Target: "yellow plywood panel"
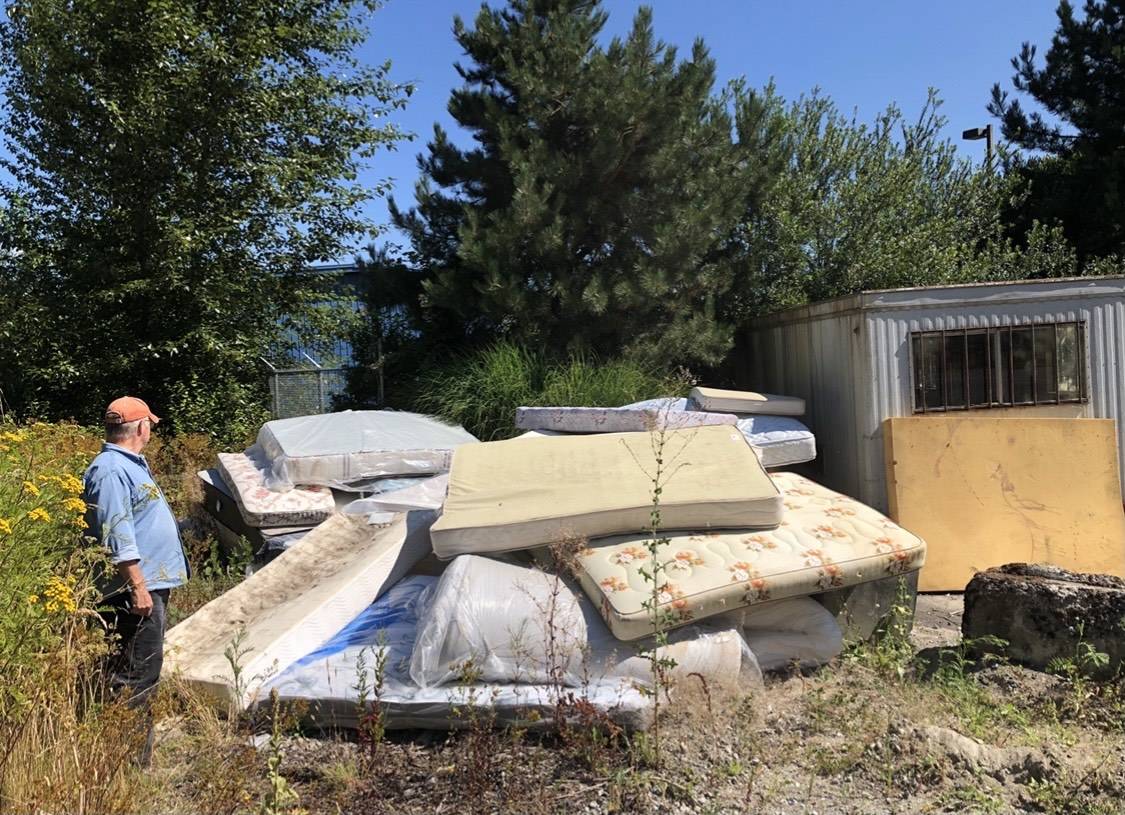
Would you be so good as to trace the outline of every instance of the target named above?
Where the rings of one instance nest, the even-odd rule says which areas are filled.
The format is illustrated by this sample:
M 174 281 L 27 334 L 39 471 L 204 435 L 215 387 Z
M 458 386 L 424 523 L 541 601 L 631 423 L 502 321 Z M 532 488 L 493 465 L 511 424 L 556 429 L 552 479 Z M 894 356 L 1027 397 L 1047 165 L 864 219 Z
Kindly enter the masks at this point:
M 1125 523 L 1118 472 L 1116 431 L 1113 419 L 1001 418 L 966 416 L 893 418 L 886 420 L 884 431 L 890 515 L 897 523 L 924 539 L 928 546 L 927 562 L 921 572 L 919 588 L 924 591 L 962 590 L 976 571 L 1011 562 L 1049 563 L 1073 570 L 1125 576 Z

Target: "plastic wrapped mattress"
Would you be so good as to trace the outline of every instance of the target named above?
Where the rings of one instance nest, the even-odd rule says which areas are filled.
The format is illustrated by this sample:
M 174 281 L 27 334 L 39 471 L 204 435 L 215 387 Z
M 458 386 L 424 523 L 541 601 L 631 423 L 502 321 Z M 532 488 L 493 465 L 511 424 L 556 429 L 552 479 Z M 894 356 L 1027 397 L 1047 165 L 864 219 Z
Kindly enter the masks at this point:
M 667 533 L 656 554 L 664 564 L 657 593 L 660 610 L 673 628 L 746 606 L 790 597 L 805 596 L 917 570 L 924 566 L 925 543 L 873 509 L 792 473 L 775 473 L 772 478 L 784 497 L 785 518 L 776 529 L 756 532 L 715 530 L 692 533 Z M 646 605 L 652 595 L 652 566 L 645 535 L 628 535 L 592 541 L 578 557 L 580 583 L 616 636 L 626 641 L 651 635 L 651 616 Z
M 588 538 L 644 530 L 650 523 L 655 462 L 654 433 L 624 433 L 541 438 L 524 438 L 465 446 L 455 453 L 443 514 L 431 530 L 434 552 L 440 557 L 527 549 L 578 536 Z M 780 495 L 745 438 L 735 427 L 710 426 L 669 432 L 664 435 L 665 472 L 662 476 L 661 513 L 665 529 L 762 528 L 777 526 L 783 514 Z
M 397 584 L 380 600 L 363 611 L 322 647 L 315 649 L 270 680 L 263 689 L 263 699 L 276 689 L 282 702 L 307 702 L 310 720 L 325 727 L 356 727 L 360 700 L 357 688 L 362 680 L 372 686 L 380 649 L 385 649 L 385 673 L 379 699 L 386 728 L 461 729 L 482 718 L 503 725 L 549 726 L 561 696 L 573 692 L 557 685 L 504 682 L 461 682 L 424 688 L 411 681 L 409 670 L 424 592 L 437 581 L 434 577 L 409 576 Z M 629 729 L 645 729 L 651 722 L 651 700 L 631 679 L 612 677 L 591 681 L 584 691 L 585 701 Z
M 271 490 L 284 491 L 300 485 L 344 486 L 367 479 L 417 475 L 431 475 L 447 471 L 453 449 L 478 440 L 463 429 L 420 414 L 389 411 L 346 411 L 336 413 L 277 420 L 266 423 L 259 432 L 256 444 L 247 452 L 255 459 L 266 463 L 265 484 Z
M 585 598 L 574 596 L 562 586 L 565 606 L 580 606 L 588 627 L 583 629 L 581 682 L 537 682 L 552 673 L 543 666 L 530 665 L 512 644 L 541 613 L 536 599 L 496 598 L 492 585 L 471 585 L 469 617 L 452 617 L 436 595 L 446 578 L 412 576 L 405 578 L 322 647 L 304 657 L 267 684 L 265 691 L 277 690 L 282 700 L 308 702 L 315 722 L 328 726 L 354 727 L 359 705 L 358 674 L 371 686 L 376 658 L 384 648 L 385 676 L 379 699 L 388 728 L 457 729 L 484 715 L 497 723 L 539 727 L 552 725 L 557 705 L 579 699 L 627 727 L 640 730 L 651 722 L 651 662 L 614 639 Z M 659 657 L 676 661 L 667 678 L 671 689 L 681 682 L 698 682 L 701 676 L 710 688 L 760 683 L 762 673 L 740 633 L 732 628 L 701 628 L 676 632 Z M 419 648 L 453 662 L 466 655 L 475 657 L 472 682 L 459 677 L 439 684 L 417 685 L 409 670 L 418 660 Z M 483 558 L 458 558 L 480 561 L 471 570 L 479 576 L 493 568 L 509 586 L 526 584 L 532 570 Z M 472 643 L 444 636 L 438 641 L 423 642 L 426 628 L 448 630 L 468 621 L 476 632 L 488 635 Z M 537 581 L 554 580 L 552 576 L 538 574 Z M 488 669 L 491 681 L 481 675 L 482 666 Z

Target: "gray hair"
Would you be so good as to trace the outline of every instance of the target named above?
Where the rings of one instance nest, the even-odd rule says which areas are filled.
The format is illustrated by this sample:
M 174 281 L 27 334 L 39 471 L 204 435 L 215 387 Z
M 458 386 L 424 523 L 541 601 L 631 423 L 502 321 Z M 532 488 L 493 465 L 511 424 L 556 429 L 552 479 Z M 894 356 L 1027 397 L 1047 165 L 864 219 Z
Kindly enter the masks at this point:
M 144 418 L 129 422 L 105 425 L 105 434 L 106 440 L 111 443 L 115 443 L 126 440 L 136 435 L 141 422 L 146 421 Z

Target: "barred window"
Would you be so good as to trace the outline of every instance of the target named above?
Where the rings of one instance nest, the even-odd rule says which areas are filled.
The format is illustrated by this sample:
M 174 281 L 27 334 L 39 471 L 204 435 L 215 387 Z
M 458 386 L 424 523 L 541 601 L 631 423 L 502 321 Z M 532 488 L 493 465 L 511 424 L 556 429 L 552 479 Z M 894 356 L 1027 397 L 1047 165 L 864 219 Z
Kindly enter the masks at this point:
M 1086 402 L 1087 397 L 1085 322 L 1061 322 L 1018 326 L 912 332 L 910 338 L 915 412 L 957 410 L 980 408 Z

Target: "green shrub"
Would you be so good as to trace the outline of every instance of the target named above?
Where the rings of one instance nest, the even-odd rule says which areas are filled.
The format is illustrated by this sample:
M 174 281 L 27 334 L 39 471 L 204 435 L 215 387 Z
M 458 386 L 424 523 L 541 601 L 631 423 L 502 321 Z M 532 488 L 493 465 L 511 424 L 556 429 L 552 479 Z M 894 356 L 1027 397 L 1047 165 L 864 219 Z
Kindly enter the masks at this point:
M 246 446 L 253 441 L 261 425 L 271 418 L 267 404 L 268 394 L 263 383 L 250 385 L 235 379 L 205 381 L 191 373 L 186 381 L 175 385 L 171 389 L 170 403 L 162 411 L 154 406 L 159 415 L 169 418 L 176 434 L 206 434 L 221 448 L 230 449 Z
M 644 399 L 684 393 L 689 383 L 686 374 L 655 371 L 628 360 L 602 360 L 590 355 L 572 356 L 563 360 L 553 360 L 541 353 L 510 343 L 500 343 L 431 369 L 421 375 L 413 408 L 461 425 L 484 441 L 515 436 L 514 418 L 516 408 L 522 406 L 592 406 L 613 407 Z

